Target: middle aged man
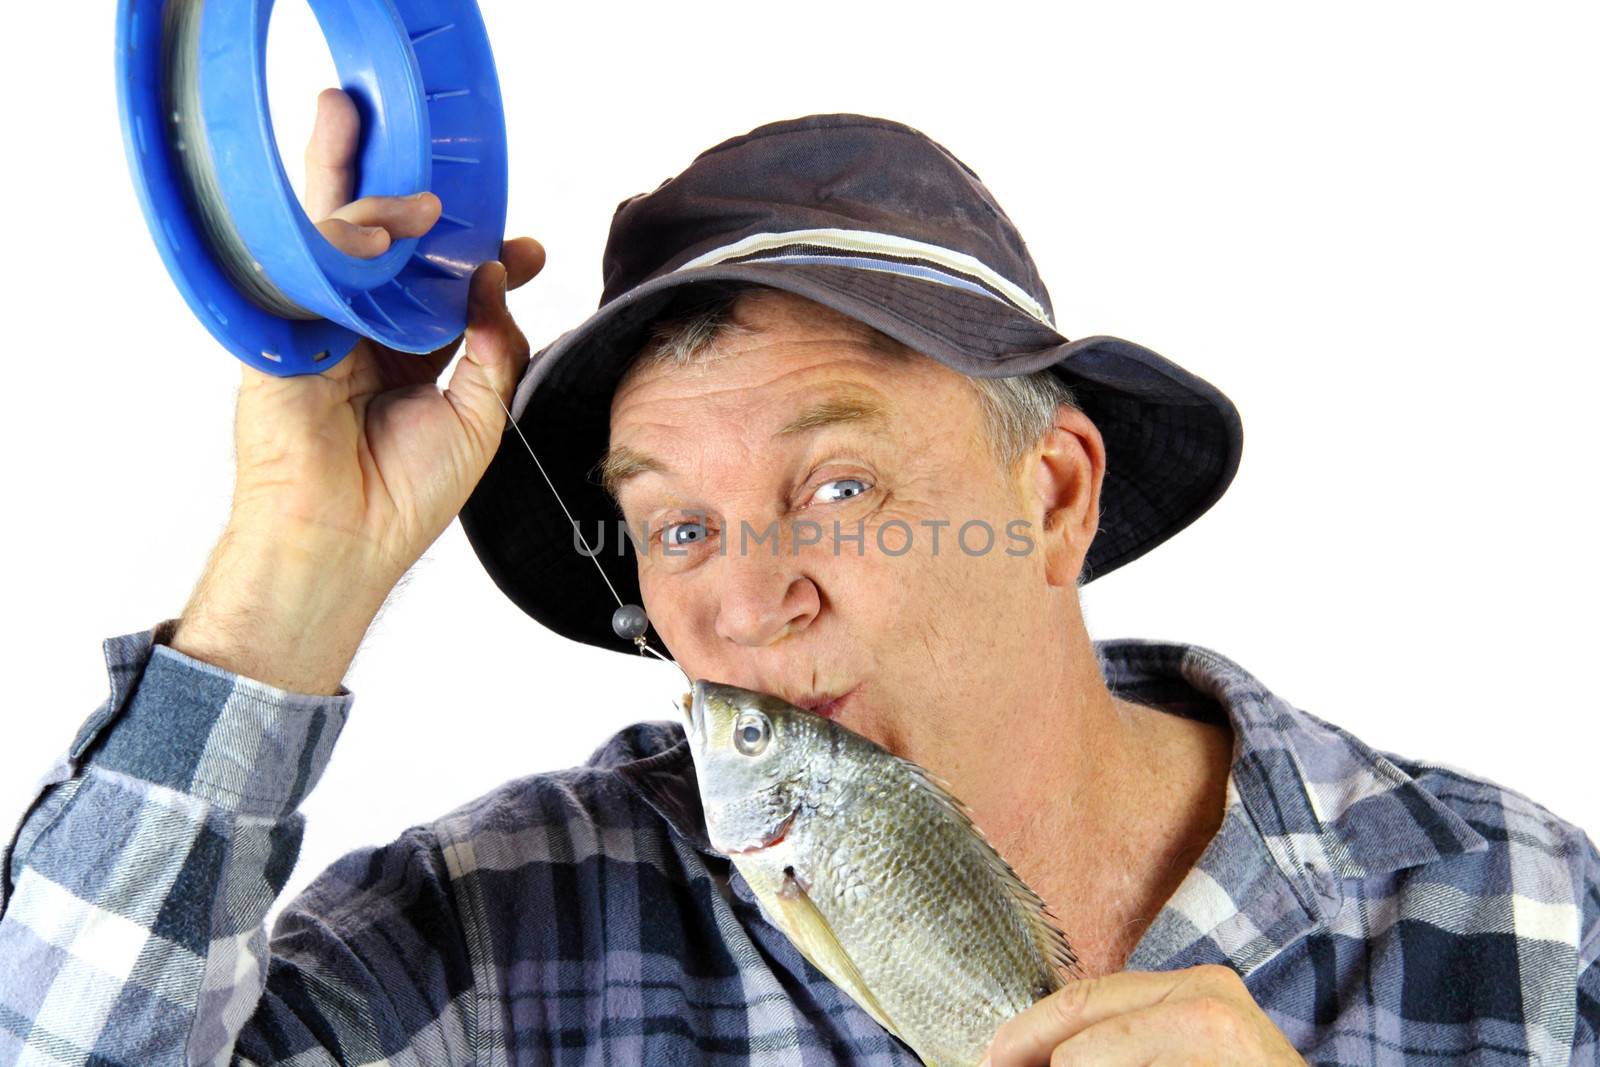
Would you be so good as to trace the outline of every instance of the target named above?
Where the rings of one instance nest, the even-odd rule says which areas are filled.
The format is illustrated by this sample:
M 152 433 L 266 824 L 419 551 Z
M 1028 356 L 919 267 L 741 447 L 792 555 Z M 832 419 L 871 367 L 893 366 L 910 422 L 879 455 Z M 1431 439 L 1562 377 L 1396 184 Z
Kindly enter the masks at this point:
M 610 630 L 611 594 L 501 410 L 505 401 L 592 540 L 617 516 L 645 534 L 631 560 L 601 554 L 620 598 L 644 603 L 659 638 L 690 674 L 772 692 L 821 711 L 946 777 L 1014 868 L 1053 906 L 1090 974 L 1005 1024 L 990 1051 L 995 1066 L 1053 1063 L 1594 1062 L 1600 1010 L 1600 857 L 1583 833 L 1521 796 L 1459 772 L 1383 754 L 1275 696 L 1236 662 L 1193 644 L 1089 640 L 1077 588 L 1168 539 L 1220 497 L 1239 462 L 1240 421 L 1220 392 L 1152 352 L 1116 338 L 1064 339 L 1021 238 L 973 172 L 914 129 L 862 116 L 821 116 L 770 125 L 706 151 L 680 176 L 619 207 L 608 244 L 602 309 L 531 362 L 502 297 L 543 262 L 537 245 L 517 240 L 477 276 L 466 354 L 443 394 L 431 383 L 450 357 L 402 358 L 364 344 L 326 375 L 275 381 L 244 368 L 234 518 L 181 617 L 105 642 L 112 692 L 47 781 L 8 853 L 0 944 L 0 1058 L 31 1063 L 911 1063 L 915 1059 L 769 925 L 740 875 L 709 847 L 681 727 L 642 723 L 615 736 L 583 767 L 513 782 L 382 847 L 352 852 L 285 910 L 269 944 L 260 925 L 299 848 L 299 803 L 321 774 L 353 698 L 340 679 L 387 591 L 457 512 L 492 577 L 529 615 L 570 638 L 632 653 Z M 308 169 L 324 234 L 362 255 L 434 222 L 437 199 L 348 201 L 356 128 L 348 99 L 325 93 Z

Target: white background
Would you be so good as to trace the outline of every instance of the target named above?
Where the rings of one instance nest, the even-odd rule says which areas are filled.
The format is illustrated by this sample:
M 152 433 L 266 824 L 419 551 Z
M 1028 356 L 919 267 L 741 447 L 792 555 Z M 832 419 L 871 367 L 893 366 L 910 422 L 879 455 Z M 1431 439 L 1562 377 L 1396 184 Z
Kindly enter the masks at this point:
M 769 120 L 843 110 L 892 117 L 921 128 L 976 169 L 1027 236 L 1068 337 L 1111 332 L 1148 345 L 1216 384 L 1241 408 L 1247 440 L 1234 486 L 1194 527 L 1084 591 L 1090 634 L 1194 641 L 1233 657 L 1287 699 L 1384 749 L 1456 765 L 1520 790 L 1599 836 L 1595 662 L 1594 406 L 1600 397 L 1597 17 L 1593 3 L 1061 4 L 553 4 L 484 0 L 507 106 L 511 153 L 510 229 L 544 241 L 550 265 L 511 305 L 537 347 L 581 320 L 598 300 L 600 255 L 614 206 L 684 168 L 698 151 Z M 0 819 L 13 819 L 41 773 L 107 691 L 100 642 L 179 613 L 226 515 L 232 485 L 231 420 L 239 369 L 188 312 L 148 237 L 124 160 L 113 82 L 113 4 L 24 4 L 0 39 L 5 75 L 8 386 L 0 432 L 6 462 Z M 291 893 L 345 850 L 382 841 L 518 775 L 574 764 L 627 721 L 665 717 L 677 674 L 665 665 L 573 644 L 545 632 L 500 596 L 453 525 L 390 600 L 347 678 L 356 707 L 327 775 L 305 807 L 310 824 Z M 273 91 L 287 164 L 296 171 L 315 92 L 332 68 L 298 0 L 286 0 L 273 34 Z

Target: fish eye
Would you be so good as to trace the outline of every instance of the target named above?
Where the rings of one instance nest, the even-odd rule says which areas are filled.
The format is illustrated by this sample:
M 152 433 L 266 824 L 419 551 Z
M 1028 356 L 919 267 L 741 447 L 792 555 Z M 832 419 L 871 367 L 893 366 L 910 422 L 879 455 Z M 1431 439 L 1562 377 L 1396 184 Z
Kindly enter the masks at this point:
M 734 747 L 742 754 L 749 756 L 759 755 L 767 747 L 771 736 L 770 722 L 765 715 L 755 711 L 746 711 L 736 721 L 734 727 Z

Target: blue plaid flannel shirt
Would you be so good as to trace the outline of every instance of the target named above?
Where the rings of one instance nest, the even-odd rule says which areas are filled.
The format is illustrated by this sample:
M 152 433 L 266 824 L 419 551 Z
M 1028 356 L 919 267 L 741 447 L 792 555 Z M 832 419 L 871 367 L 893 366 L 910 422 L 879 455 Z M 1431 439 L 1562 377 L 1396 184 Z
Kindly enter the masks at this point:
M 283 911 L 269 942 L 262 919 L 290 873 L 302 835 L 298 806 L 320 777 L 354 698 L 288 693 L 189 658 L 163 644 L 176 620 L 104 642 L 111 692 L 43 783 L 0 864 L 0 1061 L 22 1064 L 488 1065 L 566 1063 L 915 1064 L 914 1056 L 812 967 L 764 920 L 746 883 L 707 845 L 687 746 L 675 724 L 641 723 L 614 736 L 582 767 L 515 780 L 440 819 L 341 859 Z M 1107 683 L 1122 698 L 1233 724 L 1237 744 L 1221 829 L 1133 952 L 1128 968 L 1155 970 L 1218 962 L 1234 968 L 1272 1019 L 1312 1063 L 1596 1063 L 1600 1021 L 1600 857 L 1585 834 L 1519 794 L 1454 770 L 1384 754 L 1274 695 L 1235 662 L 1200 646 L 1127 639 L 1095 642 Z

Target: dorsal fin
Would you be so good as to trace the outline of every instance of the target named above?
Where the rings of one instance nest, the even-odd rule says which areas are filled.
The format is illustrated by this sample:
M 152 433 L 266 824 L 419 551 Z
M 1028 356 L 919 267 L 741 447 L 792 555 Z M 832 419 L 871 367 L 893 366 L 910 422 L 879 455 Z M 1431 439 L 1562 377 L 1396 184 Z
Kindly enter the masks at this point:
M 914 762 L 891 754 L 929 796 L 963 823 L 972 833 L 979 844 L 979 851 L 1025 920 L 1036 948 L 1049 965 L 1052 992 L 1064 984 L 1062 972 L 1073 978 L 1084 978 L 1080 962 L 1054 916 L 1040 896 L 1019 877 L 975 823 L 967 806 L 955 796 L 948 782 Z

